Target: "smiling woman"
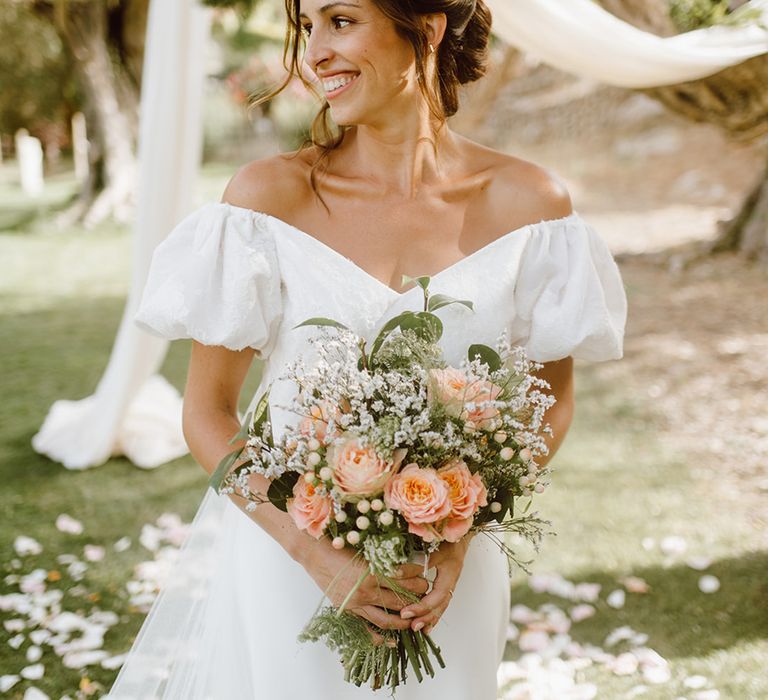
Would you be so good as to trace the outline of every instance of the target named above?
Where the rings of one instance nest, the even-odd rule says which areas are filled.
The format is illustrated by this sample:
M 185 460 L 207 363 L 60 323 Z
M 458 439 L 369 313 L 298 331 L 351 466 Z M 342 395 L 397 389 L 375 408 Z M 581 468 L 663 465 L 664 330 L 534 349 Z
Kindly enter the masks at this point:
M 393 109 L 393 93 L 402 95 L 406 87 L 418 88 L 433 118 L 439 123 L 454 115 L 459 108 L 458 93 L 460 86 L 477 80 L 485 74 L 492 18 L 483 0 L 431 0 L 427 2 L 402 3 L 397 0 L 359 0 L 334 2 L 285 0 L 288 28 L 284 50 L 288 75 L 277 89 L 255 99 L 254 104 L 270 100 L 298 76 L 310 90 L 317 92 L 318 81 L 325 99 L 313 122 L 309 142 L 320 150 L 320 155 L 311 168 L 311 183 L 316 192 L 315 170 L 322 167 L 331 151 L 342 143 L 347 129 L 363 118 L 361 103 L 369 114 Z M 424 20 L 431 15 L 445 18 L 437 24 L 441 39 Z M 363 91 L 355 105 L 349 103 L 352 90 Z M 301 69 L 302 63 L 315 75 L 316 81 L 310 81 Z M 411 68 L 414 80 L 408 81 Z
M 276 441 L 308 416 L 290 410 L 302 384 L 286 372 L 297 361 L 315 362 L 317 349 L 302 322 L 309 318 L 336 319 L 355 335 L 355 347 L 371 347 L 385 321 L 418 311 L 421 286 L 404 286 L 403 276 L 430 276 L 429 297 L 472 300 L 471 311 L 461 304 L 438 305 L 441 364 L 461 368 L 469 345 L 492 346 L 503 337 L 537 362 L 557 401 L 544 417 L 555 432 L 543 439 L 550 450 L 518 480 L 521 498 L 532 497 L 530 478 L 552 457 L 567 432 L 573 413 L 573 358 L 596 361 L 620 358 L 627 305 L 618 269 L 600 236 L 574 211 L 563 183 L 543 168 L 476 143 L 451 131 L 446 120 L 458 109 L 459 86 L 483 76 L 492 17 L 483 0 L 286 0 L 285 83 L 260 100 L 270 99 L 298 75 L 323 101 L 309 140 L 300 150 L 244 165 L 229 182 L 221 202 L 210 203 L 183 219 L 155 251 L 136 321 L 144 330 L 168 338 L 193 339 L 184 403 L 183 428 L 192 456 L 211 474 L 235 446 L 244 446 L 237 407 L 245 377 L 255 356 L 264 360 L 262 379 L 246 413 L 268 405 L 271 433 Z M 378 697 L 373 689 L 346 682 L 336 654 L 324 644 L 302 644 L 297 640 L 323 592 L 354 619 L 354 636 L 343 640 L 345 649 L 361 647 L 375 683 L 382 684 L 383 669 L 367 660 L 389 658 L 383 639 L 435 640 L 446 663 L 419 683 L 412 674 L 397 692 L 398 700 L 495 700 L 497 669 L 504 653 L 510 600 L 508 560 L 493 537 L 476 537 L 474 528 L 456 542 L 434 529 L 440 547 L 430 555 L 428 571 L 400 556 L 396 577 L 381 580 L 343 539 L 298 529 L 289 512 L 302 497 L 309 516 L 330 520 L 330 498 L 334 503 L 334 521 L 358 527 L 349 541 L 397 556 L 387 529 L 401 516 L 364 499 L 345 510 L 337 482 L 358 480 L 354 459 L 343 467 L 327 458 L 341 442 L 364 437 L 349 422 L 338 437 L 323 410 L 313 418 L 327 424 L 309 455 L 290 449 L 306 479 L 280 509 L 266 498 L 276 473 L 253 473 L 248 487 L 265 498 L 253 509 L 238 495 L 206 494 L 180 560 L 149 615 L 109 696 L 115 700 L 159 698 L 166 700 L 357 700 Z M 455 434 L 465 435 L 465 426 L 432 433 L 408 413 L 393 429 L 394 411 L 378 417 L 392 438 L 367 444 L 370 468 L 403 448 L 409 435 L 424 449 L 438 441 L 456 458 L 467 458 L 465 477 L 478 473 L 471 452 L 459 454 Z M 318 389 L 329 416 L 341 409 Z M 422 394 L 415 388 L 400 404 L 416 404 Z M 495 445 L 510 437 L 499 430 L 485 443 Z M 391 652 L 406 658 L 397 642 Z

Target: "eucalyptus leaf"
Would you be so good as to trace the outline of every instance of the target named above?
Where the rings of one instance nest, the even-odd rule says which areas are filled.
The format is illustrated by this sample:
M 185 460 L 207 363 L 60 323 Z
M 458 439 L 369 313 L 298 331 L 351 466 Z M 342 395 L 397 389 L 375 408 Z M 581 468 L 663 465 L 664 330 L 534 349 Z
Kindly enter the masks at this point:
M 349 331 L 350 329 L 343 324 L 335 320 L 321 317 L 314 317 L 304 321 L 293 327 L 295 329 L 306 326 L 320 326 L 333 327 Z
M 293 497 L 293 489 L 300 476 L 297 472 L 290 471 L 283 474 L 283 475 L 272 480 L 267 492 L 267 496 L 273 505 L 282 511 L 287 512 L 287 499 Z
M 498 353 L 492 348 L 486 345 L 480 344 L 472 344 L 468 349 L 468 359 L 471 361 L 478 357 L 480 358 L 481 362 L 488 365 L 490 371 L 492 372 L 496 371 L 502 367 L 502 361 Z
M 452 304 L 461 304 L 472 310 L 474 310 L 473 302 L 468 300 L 459 300 L 444 294 L 434 294 L 429 298 L 428 307 L 428 311 L 433 312 L 439 309 Z

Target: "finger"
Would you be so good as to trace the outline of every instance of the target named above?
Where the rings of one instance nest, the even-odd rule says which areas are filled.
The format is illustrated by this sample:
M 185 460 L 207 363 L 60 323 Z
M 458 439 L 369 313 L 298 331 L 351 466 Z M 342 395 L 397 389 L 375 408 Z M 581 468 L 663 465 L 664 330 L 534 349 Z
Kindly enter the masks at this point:
M 369 623 L 367 627 L 371 635 L 374 646 L 379 646 L 384 643 L 385 639 L 378 631 L 377 633 L 375 626 Z
M 382 581 L 380 585 L 396 592 L 396 585 L 407 590 L 420 596 L 426 593 L 429 587 L 429 582 L 424 578 L 420 576 L 401 579 L 395 579 L 392 581 Z
M 368 604 L 383 608 L 396 611 L 400 611 L 403 607 L 409 603 L 408 599 L 402 595 L 385 587 L 376 587 L 371 590 L 358 591 L 356 598 L 357 604 Z
M 400 579 L 405 579 L 423 575 L 424 569 L 422 564 L 407 563 L 399 566 L 395 572 L 393 578 Z
M 410 621 L 401 619 L 398 615 L 391 614 L 380 608 L 372 605 L 365 605 L 355 610 L 358 614 L 382 629 L 408 629 L 410 625 Z
M 427 615 L 433 610 L 447 607 L 453 594 L 453 590 L 456 584 L 456 577 L 444 574 L 436 578 L 431 591 L 427 594 L 418 602 L 407 605 L 400 609 L 400 614 L 402 618 L 416 620 L 421 617 Z

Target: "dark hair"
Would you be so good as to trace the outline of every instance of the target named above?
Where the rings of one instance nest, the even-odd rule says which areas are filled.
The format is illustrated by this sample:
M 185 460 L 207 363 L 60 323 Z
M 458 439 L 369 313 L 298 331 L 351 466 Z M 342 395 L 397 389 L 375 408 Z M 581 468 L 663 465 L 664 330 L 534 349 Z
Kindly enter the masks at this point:
M 459 86 L 477 80 L 486 73 L 488 49 L 492 20 L 491 14 L 483 0 L 373 0 L 379 10 L 393 22 L 399 35 L 411 43 L 415 54 L 418 83 L 435 119 L 442 122 L 457 112 Z M 284 90 L 294 77 L 298 77 L 313 92 L 314 88 L 303 76 L 300 69 L 300 52 L 303 36 L 300 20 L 300 0 L 285 0 L 287 27 L 283 53 L 283 63 L 288 73 L 283 83 L 270 92 L 252 100 L 251 106 L 255 106 L 272 98 Z M 312 123 L 310 133 L 299 150 L 314 146 L 320 150 L 320 157 L 312 166 L 310 177 L 312 188 L 317 193 L 316 170 L 341 143 L 348 126 L 334 126 L 329 119 L 329 103 L 325 99 Z M 448 21 L 444 37 L 437 48 L 437 67 L 432 84 L 428 84 L 426 65 L 430 50 L 422 15 L 444 12 Z

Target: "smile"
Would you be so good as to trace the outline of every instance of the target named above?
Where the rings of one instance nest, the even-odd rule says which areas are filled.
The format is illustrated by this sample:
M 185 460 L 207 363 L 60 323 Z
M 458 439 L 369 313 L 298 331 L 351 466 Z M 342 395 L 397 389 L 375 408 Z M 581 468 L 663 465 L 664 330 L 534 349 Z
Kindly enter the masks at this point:
M 330 99 L 340 94 L 351 84 L 356 80 L 359 74 L 346 74 L 322 81 L 323 88 L 326 98 Z

